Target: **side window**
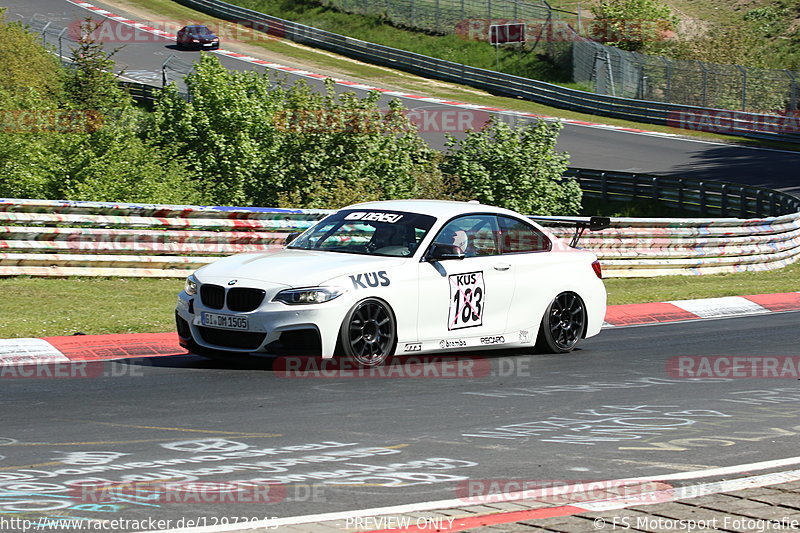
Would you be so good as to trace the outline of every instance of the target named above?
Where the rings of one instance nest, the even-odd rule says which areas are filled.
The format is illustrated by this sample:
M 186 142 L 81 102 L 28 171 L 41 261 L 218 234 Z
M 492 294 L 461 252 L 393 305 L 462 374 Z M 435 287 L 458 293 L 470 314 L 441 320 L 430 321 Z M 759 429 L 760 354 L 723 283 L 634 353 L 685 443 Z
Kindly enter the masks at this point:
M 548 237 L 537 229 L 519 220 L 504 216 L 498 217 L 500 226 L 502 246 L 502 253 L 514 253 L 547 251 L 551 249 L 551 243 Z
M 437 242 L 457 245 L 462 249 L 467 257 L 498 255 L 500 251 L 498 239 L 499 233 L 497 223 L 497 218 L 493 215 L 468 215 L 449 221 L 433 241 Z

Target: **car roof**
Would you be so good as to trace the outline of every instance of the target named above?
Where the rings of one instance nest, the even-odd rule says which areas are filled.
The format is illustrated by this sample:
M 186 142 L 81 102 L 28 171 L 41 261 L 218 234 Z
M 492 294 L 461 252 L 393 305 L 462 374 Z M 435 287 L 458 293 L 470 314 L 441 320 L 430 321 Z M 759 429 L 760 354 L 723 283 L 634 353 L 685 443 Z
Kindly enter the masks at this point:
M 461 214 L 481 212 L 520 216 L 520 214 L 510 210 L 475 202 L 466 202 L 439 200 L 414 199 L 412 200 L 394 200 L 367 202 L 348 206 L 343 209 L 368 209 L 398 211 L 402 211 L 430 215 L 442 219 L 448 219 Z

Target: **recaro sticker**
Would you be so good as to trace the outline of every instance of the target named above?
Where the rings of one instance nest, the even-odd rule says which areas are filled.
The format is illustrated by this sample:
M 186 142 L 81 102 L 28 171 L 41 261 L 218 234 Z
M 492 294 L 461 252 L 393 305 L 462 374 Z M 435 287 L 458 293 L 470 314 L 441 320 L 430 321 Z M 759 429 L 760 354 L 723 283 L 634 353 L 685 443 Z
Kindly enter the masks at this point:
M 454 330 L 482 325 L 482 319 L 485 306 L 485 289 L 483 271 L 462 274 L 449 275 L 450 295 L 450 304 L 448 322 L 448 330 Z

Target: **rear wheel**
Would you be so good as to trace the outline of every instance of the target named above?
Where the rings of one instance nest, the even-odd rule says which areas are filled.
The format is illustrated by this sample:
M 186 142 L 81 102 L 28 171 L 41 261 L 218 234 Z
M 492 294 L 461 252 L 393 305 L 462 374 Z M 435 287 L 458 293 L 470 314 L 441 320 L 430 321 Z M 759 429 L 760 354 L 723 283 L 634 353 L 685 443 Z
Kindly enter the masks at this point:
M 347 314 L 341 328 L 339 342 L 340 350 L 343 356 L 360 367 L 377 367 L 385 363 L 387 359 L 393 355 L 396 344 L 396 326 L 393 313 L 385 303 L 375 298 L 368 298 L 356 304 Z
M 577 294 L 569 292 L 565 292 L 560 294 L 550 303 L 542 319 L 537 340 L 537 347 L 551 353 L 566 353 L 572 351 L 583 336 L 586 326 L 586 310 L 583 302 Z

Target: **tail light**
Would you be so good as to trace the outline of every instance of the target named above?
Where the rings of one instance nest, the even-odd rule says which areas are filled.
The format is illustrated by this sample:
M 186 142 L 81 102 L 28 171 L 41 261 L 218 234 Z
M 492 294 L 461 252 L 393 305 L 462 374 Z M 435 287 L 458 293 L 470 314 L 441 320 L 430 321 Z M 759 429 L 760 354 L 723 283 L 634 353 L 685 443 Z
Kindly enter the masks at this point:
M 599 279 L 603 279 L 602 273 L 602 269 L 599 260 L 594 260 L 591 265 L 596 275 Z

